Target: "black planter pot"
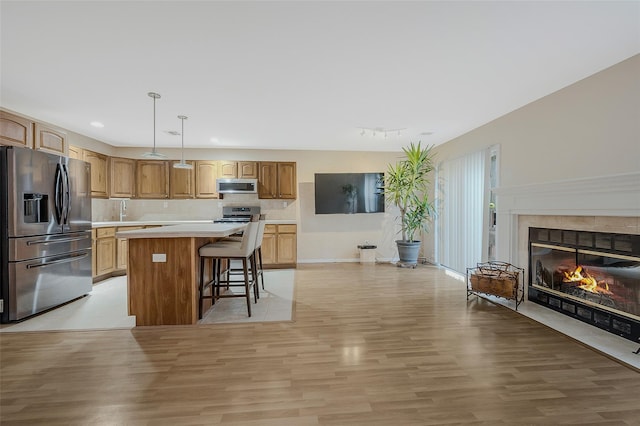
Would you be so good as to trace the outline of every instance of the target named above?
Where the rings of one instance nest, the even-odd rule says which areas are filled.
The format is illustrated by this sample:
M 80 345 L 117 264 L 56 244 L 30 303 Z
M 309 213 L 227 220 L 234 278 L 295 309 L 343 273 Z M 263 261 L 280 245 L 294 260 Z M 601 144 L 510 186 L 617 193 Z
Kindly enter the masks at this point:
M 421 245 L 421 241 L 412 241 L 396 240 L 399 256 L 400 260 L 398 266 L 405 267 L 416 267 L 420 249 Z

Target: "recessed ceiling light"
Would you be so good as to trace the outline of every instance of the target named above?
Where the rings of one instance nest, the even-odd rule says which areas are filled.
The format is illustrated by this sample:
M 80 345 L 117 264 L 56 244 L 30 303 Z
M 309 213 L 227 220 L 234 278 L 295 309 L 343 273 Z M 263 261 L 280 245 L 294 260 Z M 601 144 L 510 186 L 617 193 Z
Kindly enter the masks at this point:
M 100 122 L 96 121 L 93 121 L 89 124 L 92 126 L 98 128 L 103 128 L 104 126 L 104 124 Z
M 218 144 L 216 143 L 219 143 L 219 139 L 214 137 L 213 136 L 210 140 L 210 142 Z

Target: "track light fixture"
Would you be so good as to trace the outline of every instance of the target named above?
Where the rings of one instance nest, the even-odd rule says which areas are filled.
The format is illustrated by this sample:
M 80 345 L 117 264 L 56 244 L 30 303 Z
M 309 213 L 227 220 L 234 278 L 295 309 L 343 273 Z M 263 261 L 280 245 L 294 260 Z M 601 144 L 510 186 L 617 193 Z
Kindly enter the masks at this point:
M 360 131 L 360 136 L 364 136 L 368 134 L 375 138 L 377 134 L 381 134 L 385 139 L 389 136 L 394 134 L 398 137 L 402 136 L 402 131 L 406 130 L 406 128 L 402 128 L 388 129 L 380 127 L 372 128 L 367 128 L 359 127 Z

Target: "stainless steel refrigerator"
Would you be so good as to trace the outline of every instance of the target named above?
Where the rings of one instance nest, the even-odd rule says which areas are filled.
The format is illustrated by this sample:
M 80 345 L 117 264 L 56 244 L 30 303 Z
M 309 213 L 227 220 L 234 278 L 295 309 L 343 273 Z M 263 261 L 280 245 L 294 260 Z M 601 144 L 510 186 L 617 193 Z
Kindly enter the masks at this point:
M 0 318 L 2 323 L 20 320 L 87 294 L 92 288 L 90 163 L 20 147 L 2 146 L 0 150 L 0 241 L 1 287 Z

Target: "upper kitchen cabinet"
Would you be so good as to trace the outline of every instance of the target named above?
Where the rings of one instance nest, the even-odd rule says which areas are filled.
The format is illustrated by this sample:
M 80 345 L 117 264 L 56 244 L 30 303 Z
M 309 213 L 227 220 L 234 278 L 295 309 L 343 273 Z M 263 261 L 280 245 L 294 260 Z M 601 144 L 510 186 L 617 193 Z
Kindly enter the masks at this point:
M 258 179 L 258 163 L 251 161 L 238 161 L 238 178 L 245 179 Z
M 218 162 L 218 178 L 237 178 L 238 166 L 237 161 L 227 161 L 223 160 Z
M 118 198 L 134 198 L 135 194 L 135 179 L 136 163 L 134 159 L 115 157 L 110 157 L 110 179 L 109 192 L 111 197 Z
M 169 162 L 160 160 L 136 160 L 136 182 L 137 190 L 136 192 L 137 198 L 150 199 L 165 199 L 169 197 Z
M 266 199 L 295 199 L 297 195 L 296 188 L 296 162 L 259 162 L 258 188 L 259 198 Z
M 14 115 L 4 111 L 0 111 L 0 144 L 7 145 L 20 146 L 29 148 L 33 148 L 33 131 L 34 123 L 30 120 Z
M 195 169 L 175 168 L 172 166 L 175 164 L 180 163 L 180 161 L 170 161 L 170 180 L 169 184 L 170 188 L 170 199 L 190 199 L 195 197 Z M 194 167 L 194 161 L 184 161 Z
M 68 156 L 68 141 L 66 133 L 60 129 L 55 127 L 36 122 L 34 125 L 34 149 L 48 152 L 64 156 Z
M 212 161 L 200 160 L 195 162 L 195 194 L 196 198 L 201 198 L 216 199 L 220 197 L 216 190 L 216 180 L 218 177 L 218 161 Z
M 102 154 L 87 150 L 82 150 L 82 159 L 91 164 L 91 196 L 94 198 L 108 198 L 109 195 L 108 190 L 108 171 L 109 157 L 103 154 Z
M 75 146 L 70 145 L 68 151 L 68 157 L 72 159 L 84 160 L 83 159 L 83 149 Z
M 219 161 L 218 178 L 227 178 L 258 179 L 258 163 L 253 161 Z

